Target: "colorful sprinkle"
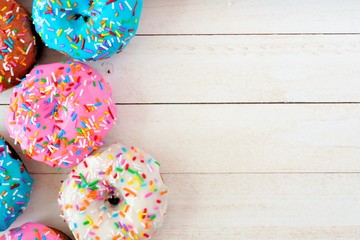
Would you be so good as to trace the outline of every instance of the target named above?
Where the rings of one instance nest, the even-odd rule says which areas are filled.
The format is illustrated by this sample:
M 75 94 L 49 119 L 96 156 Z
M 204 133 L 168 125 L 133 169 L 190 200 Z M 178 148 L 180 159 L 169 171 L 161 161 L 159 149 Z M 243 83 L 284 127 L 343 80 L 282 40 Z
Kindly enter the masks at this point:
M 83 61 L 94 61 L 110 57 L 115 54 L 121 52 L 135 35 L 137 30 L 142 9 L 143 0 L 105 0 L 101 1 L 97 0 L 88 1 L 90 4 L 78 4 L 78 1 L 70 0 L 34 0 L 33 5 L 33 16 L 35 28 L 47 46 L 67 54 L 72 58 Z
M 31 21 L 25 9 L 14 0 L 1 0 L 0 3 L 0 74 L 0 92 L 20 83 L 22 78 L 27 74 L 29 70 L 35 63 L 35 58 L 37 53 L 36 42 L 31 30 Z
M 1 235 L 0 240 L 70 240 L 70 238 L 63 233 L 56 229 L 45 226 L 39 223 L 28 222 L 17 228 L 14 228 L 9 231 L 2 236 Z
M 110 87 L 96 71 L 81 63 L 69 62 L 36 66 L 22 83 L 15 88 L 9 109 L 7 125 L 10 135 L 21 147 L 26 155 L 35 160 L 46 163 L 51 166 L 63 168 L 75 166 L 94 150 L 103 144 L 103 139 L 115 123 L 117 110 L 111 96 L 112 92 Z M 94 81 L 103 83 L 101 88 L 99 85 L 93 86 Z
M 59 198 L 59 204 L 63 212 L 62 216 L 68 224 L 74 235 L 79 239 L 95 240 L 110 239 L 141 239 L 153 237 L 161 225 L 166 214 L 167 204 L 167 188 L 163 182 L 159 170 L 159 166 L 153 158 L 141 150 L 134 147 L 128 148 L 121 144 L 115 144 L 106 148 L 102 148 L 87 158 L 71 171 L 61 188 Z M 145 159 L 152 159 L 152 161 L 145 161 Z
M 0 137 L 0 204 L 0 213 L 1 217 L 0 224 L 0 231 L 6 230 L 23 212 L 28 203 L 33 183 L 33 180 L 26 170 L 20 159 L 16 153 L 4 139 L 1 135 Z

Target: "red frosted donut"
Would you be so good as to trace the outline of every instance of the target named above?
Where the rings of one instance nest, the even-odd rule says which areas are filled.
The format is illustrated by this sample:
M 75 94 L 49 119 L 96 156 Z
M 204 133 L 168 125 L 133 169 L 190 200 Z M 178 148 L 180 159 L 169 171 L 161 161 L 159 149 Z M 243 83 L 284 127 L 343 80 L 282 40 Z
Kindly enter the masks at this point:
M 25 154 L 35 160 L 43 162 L 51 166 L 64 168 L 76 165 L 91 152 L 103 144 L 103 139 L 113 126 L 117 112 L 115 104 L 112 99 L 112 91 L 109 85 L 104 80 L 101 75 L 86 65 L 75 62 L 70 62 L 36 66 L 22 83 L 15 88 L 9 109 L 7 128 L 11 137 L 20 144 Z
M 34 65 L 37 52 L 35 38 L 32 33 L 31 22 L 26 11 L 20 4 L 13 0 L 1 0 L 0 3 L 0 92 L 20 83 L 21 79 L 29 72 L 30 68 Z

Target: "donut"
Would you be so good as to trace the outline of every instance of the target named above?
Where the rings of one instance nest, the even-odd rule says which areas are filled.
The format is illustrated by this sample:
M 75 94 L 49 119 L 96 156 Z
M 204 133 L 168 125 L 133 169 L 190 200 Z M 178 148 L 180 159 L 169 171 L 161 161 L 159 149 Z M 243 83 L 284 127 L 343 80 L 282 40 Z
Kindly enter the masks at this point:
M 43 225 L 39 223 L 31 222 L 27 222 L 19 227 L 15 228 L 12 229 L 1 236 L 0 240 L 72 240 L 67 235 L 60 231 L 56 229 Z
M 77 240 L 128 239 L 147 239 L 152 237 L 160 227 L 166 214 L 167 204 L 167 189 L 160 175 L 158 162 L 148 154 L 134 147 L 129 148 L 118 142 L 106 148 L 102 148 L 88 157 L 70 172 L 67 179 L 63 182 L 60 192 L 58 201 L 62 212 L 62 216 L 69 226 Z
M 103 144 L 103 139 L 113 126 L 116 119 L 117 110 L 112 98 L 112 91 L 109 85 L 98 72 L 79 62 L 64 62 L 45 65 L 40 65 L 34 68 L 26 78 L 14 90 L 9 109 L 6 126 L 10 135 L 21 147 L 24 153 L 34 160 L 43 162 L 53 167 L 65 168 L 75 166 L 91 152 Z
M 134 36 L 137 30 L 143 4 L 143 0 L 88 0 L 84 1 L 72 0 L 58 0 L 54 1 L 44 0 L 34 0 L 33 5 L 33 21 L 37 31 L 46 45 L 50 48 L 57 50 L 66 54 L 75 59 L 83 61 L 93 61 L 108 58 L 117 53 L 121 52 Z
M 29 16 L 24 8 L 20 4 L 13 0 L 1 0 L 0 3 L 0 92 L 20 83 L 21 79 L 28 73 L 30 69 L 35 63 L 35 59 L 37 52 L 35 38 L 32 32 L 31 22 Z
M 6 230 L 23 212 L 29 201 L 32 187 L 34 181 L 26 170 L 24 166 L 19 157 L 9 144 L 5 141 L 4 137 L 0 135 L 0 231 Z

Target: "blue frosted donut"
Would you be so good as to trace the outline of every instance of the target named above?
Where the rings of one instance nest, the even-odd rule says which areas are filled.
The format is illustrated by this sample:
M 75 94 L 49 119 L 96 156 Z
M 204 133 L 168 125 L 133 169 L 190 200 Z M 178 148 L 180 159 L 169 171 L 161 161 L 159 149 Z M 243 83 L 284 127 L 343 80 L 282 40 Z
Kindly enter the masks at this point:
M 34 0 L 32 17 L 37 31 L 47 46 L 51 48 L 65 53 L 75 59 L 83 61 L 92 61 L 108 58 L 117 53 L 122 51 L 135 34 L 137 30 L 143 4 L 143 0 Z
M 16 219 L 20 215 L 21 215 L 28 203 L 33 183 L 33 179 L 29 175 L 17 154 L 7 143 L 0 134 L 0 231 L 6 230 Z

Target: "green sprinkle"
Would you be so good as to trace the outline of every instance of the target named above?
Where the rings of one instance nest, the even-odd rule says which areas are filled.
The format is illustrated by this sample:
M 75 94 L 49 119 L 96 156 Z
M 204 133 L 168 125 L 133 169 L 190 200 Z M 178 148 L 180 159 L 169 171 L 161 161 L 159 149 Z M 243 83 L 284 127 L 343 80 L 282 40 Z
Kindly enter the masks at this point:
M 119 225 L 115 222 L 114 221 L 115 228 L 118 229 L 119 229 Z
M 158 164 L 156 165 L 160 166 L 159 162 L 155 161 L 154 160 L 155 164 Z
M 83 182 L 87 183 L 85 178 L 84 177 L 82 173 L 79 174 Z
M 89 184 L 88 183 L 88 187 L 90 187 L 90 188 L 98 184 L 99 180 L 96 180 L 94 181 Z
M 142 183 L 144 181 L 142 176 L 137 172 L 135 172 L 135 176 L 136 174 Z
M 65 111 L 69 111 L 68 110 L 63 104 L 62 107 Z
M 121 168 L 117 167 L 116 170 L 116 171 L 121 172 L 125 171 Z
M 132 174 L 135 174 L 136 171 L 135 171 L 130 168 L 129 168 L 126 170 Z
M 89 221 L 85 221 L 84 223 L 83 221 L 83 225 L 85 225 L 89 224 Z

